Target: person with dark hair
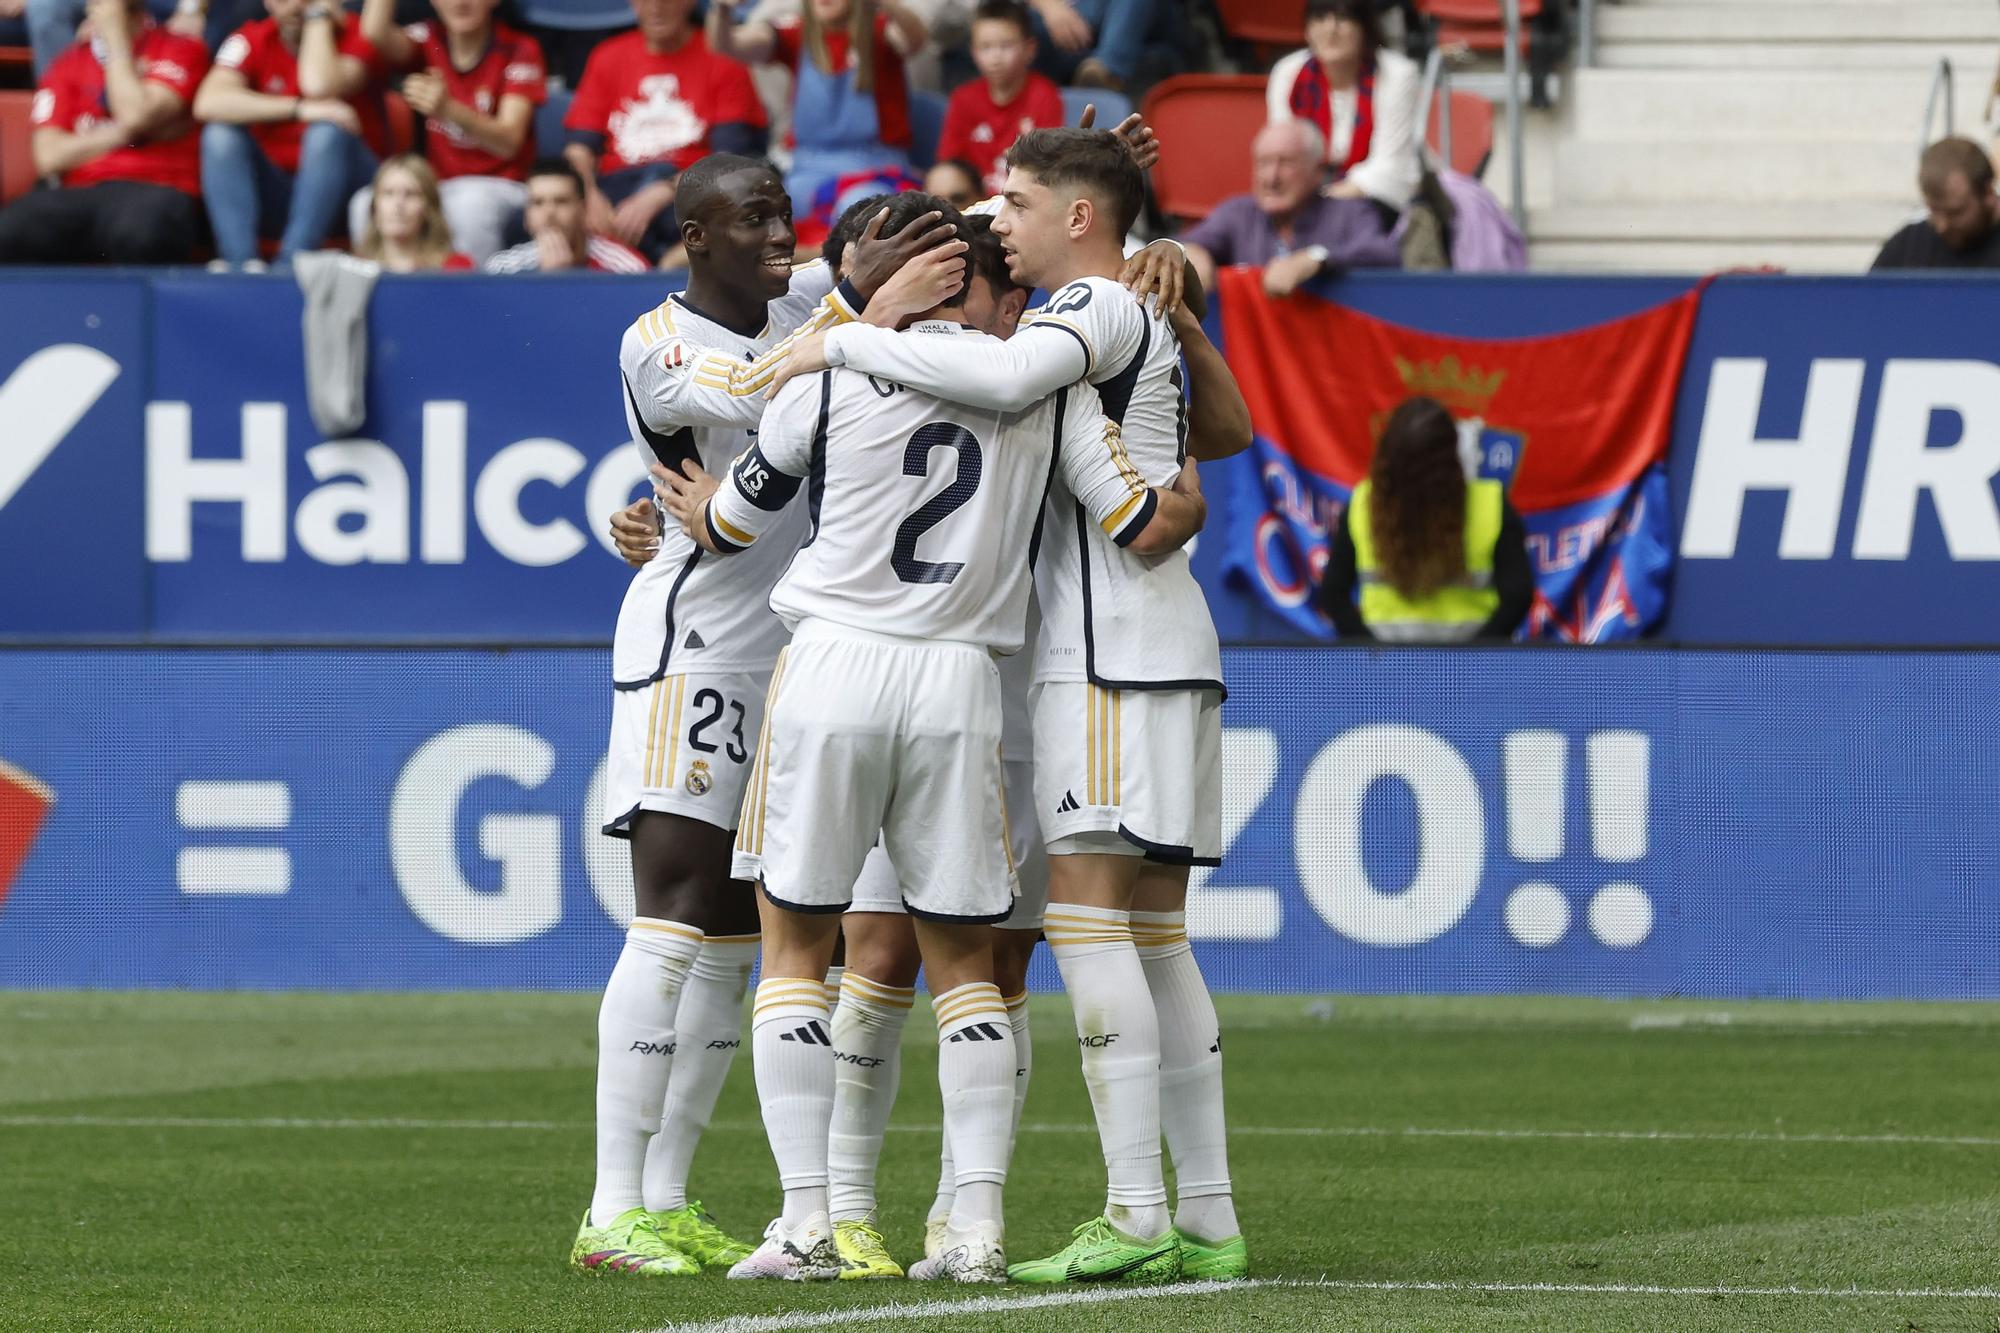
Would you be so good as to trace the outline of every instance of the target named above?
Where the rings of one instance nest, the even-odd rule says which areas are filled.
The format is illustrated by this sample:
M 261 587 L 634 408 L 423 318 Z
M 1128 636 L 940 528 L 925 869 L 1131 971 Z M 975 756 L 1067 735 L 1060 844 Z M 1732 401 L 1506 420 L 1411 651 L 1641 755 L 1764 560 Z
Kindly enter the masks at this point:
M 938 1021 L 939 1079 L 955 1176 L 951 1208 L 935 1253 L 910 1268 L 913 1280 L 1005 1281 L 1000 1200 L 1011 1153 L 1017 1065 L 1011 1016 L 996 977 L 991 931 L 1016 908 L 1017 882 L 1005 819 L 1002 691 L 992 658 L 1022 650 L 1031 576 L 1024 552 L 1042 525 L 1040 498 L 1058 473 L 1083 514 L 1137 559 L 1166 557 L 1196 531 L 1206 510 L 1196 495 L 1140 480 L 1094 390 L 1076 385 L 1020 414 L 967 406 L 845 370 L 792 381 L 771 401 L 754 446 L 724 477 L 675 480 L 668 509 L 705 548 L 735 560 L 759 548 L 789 509 L 810 508 L 812 530 L 770 598 L 795 634 L 769 707 L 743 868 L 754 872 L 767 904 L 755 1054 L 767 1130 L 786 1188 L 787 1208 L 830 1168 L 826 1122 L 795 1124 L 786 1103 L 816 1085 L 837 1096 L 835 1043 L 811 1026 L 825 1011 L 813 997 L 848 908 L 911 920 Z M 1004 346 L 970 324 L 969 292 L 988 286 L 975 270 L 934 308 L 905 321 L 912 334 Z M 883 902 L 866 900 L 857 882 L 878 835 L 896 873 Z M 958 216 L 935 197 L 911 193 L 891 202 L 885 234 L 924 209 Z M 783 1218 L 755 1257 L 785 1272 Z M 821 1207 L 822 1189 L 798 1206 Z
M 242 24 L 224 41 L 194 100 L 194 115 L 204 123 L 201 140 L 203 190 L 220 265 L 243 267 L 257 263 L 259 236 L 278 236 L 278 263 L 322 245 L 354 193 L 370 183 L 386 140 L 380 97 L 369 93 L 368 48 L 354 19 L 329 0 L 263 0 L 268 16 Z
M 530 167 L 527 178 L 528 200 L 523 220 L 531 240 L 493 255 L 483 266 L 488 273 L 552 272 L 574 270 L 626 274 L 645 273 L 650 267 L 645 256 L 617 238 L 591 232 L 587 227 L 584 179 L 573 164 L 562 158 L 543 158 Z
M 1019 0 L 982 0 L 972 20 L 971 52 L 980 77 L 962 84 L 952 93 L 937 148 L 938 159 L 963 159 L 972 165 L 982 196 L 998 194 L 1004 186 L 1006 151 L 1024 131 L 1064 125 L 1066 118 L 1059 87 L 1031 68 L 1036 54 L 1036 42 L 1027 7 Z
M 154 24 L 140 0 L 90 0 L 93 37 L 76 42 L 48 65 L 31 106 L 31 149 L 36 175 L 60 177 L 60 188 L 31 191 L 0 210 L 0 262 L 160 264 L 186 261 L 202 233 L 199 140 L 190 107 L 209 60 L 203 44 Z
M 402 76 L 401 92 L 413 110 L 425 118 L 425 153 L 440 181 L 443 204 L 457 248 L 481 262 L 501 250 L 507 228 L 526 203 L 525 175 L 535 156 L 532 122 L 535 109 L 547 99 L 546 70 L 539 43 L 496 18 L 500 0 L 434 0 L 435 17 L 403 27 L 396 22 L 396 0 L 364 0 L 360 30 L 375 53 L 370 71 L 379 77 Z M 369 192 L 363 189 L 349 204 L 350 234 L 358 234 L 368 212 Z
M 987 195 L 976 167 L 969 161 L 957 157 L 937 161 L 925 178 L 925 191 L 945 200 L 962 211 L 980 203 Z
M 785 178 L 797 212 L 808 213 L 823 186 L 842 177 L 896 166 L 908 171 L 912 139 L 904 60 L 924 46 L 925 23 L 901 0 L 806 0 L 799 22 L 734 22 L 735 0 L 712 0 L 707 17 L 708 42 L 718 53 L 752 64 L 772 62 L 790 66 L 794 80 L 791 132 L 794 164 Z
M 1417 396 L 1399 406 L 1386 424 L 1371 461 L 1368 478 L 1357 485 L 1331 542 L 1319 600 L 1343 640 L 1433 644 L 1510 638 L 1526 618 L 1535 592 L 1523 524 L 1497 480 L 1468 480 L 1460 449 L 1458 423 L 1437 400 Z
M 852 258 L 849 252 L 871 217 L 886 205 L 893 196 L 886 194 L 877 194 L 854 201 L 839 217 L 822 244 L 820 255 L 836 275 L 843 275 Z
M 1324 188 L 1329 198 L 1372 198 L 1391 216 L 1407 209 L 1421 182 L 1422 168 L 1416 130 L 1422 79 L 1415 63 L 1382 43 L 1375 0 L 1307 0 L 1305 48 L 1281 58 L 1273 67 L 1266 87 L 1269 120 L 1301 119 L 1313 125 L 1319 133 L 1334 180 Z
M 1227 1160 L 1220 1039 L 1212 1000 L 1184 937 L 1188 870 L 1220 860 L 1220 652 L 1212 619 L 1183 552 L 1137 558 L 1073 496 L 1053 496 L 1035 573 L 1043 623 L 1035 714 L 1036 798 L 1051 866 L 1046 934 L 1071 1000 L 1107 1170 L 1106 1208 L 1056 1254 L 1009 1268 L 1016 1281 L 1239 1279 L 1249 1270 Z M 838 365 L 948 401 L 1002 413 L 1023 411 L 1060 391 L 1094 387 L 1120 435 L 1110 447 L 1146 485 L 1195 486 L 1190 457 L 1225 457 L 1249 446 L 1248 408 L 1226 365 L 1187 320 L 1189 399 L 1183 400 L 1181 347 L 1167 311 L 1179 306 L 1180 261 L 1171 267 L 1174 291 L 1157 311 L 1121 284 L 1123 238 L 1143 202 L 1144 175 L 1114 134 L 1082 129 L 1040 129 L 1018 140 L 992 231 L 1003 242 L 1011 277 L 1053 293 L 1009 342 L 979 345 L 945 334 L 840 328 L 795 343 L 786 376 Z M 1163 1131 L 1176 1168 L 1177 1208 L 1170 1213 L 1159 1142 Z
M 689 1167 L 742 1034 L 741 998 L 758 948 L 754 889 L 732 877 L 732 845 L 773 666 L 787 634 L 767 603 L 785 560 L 777 546 L 726 561 L 711 559 L 676 527 L 662 532 L 626 592 L 613 642 L 610 740 L 604 780 L 604 833 L 630 842 L 636 910 L 599 1012 L 596 1184 L 570 1255 L 581 1271 L 638 1278 L 675 1276 L 744 1262 L 752 1250 L 721 1231 L 686 1190 Z M 782 179 L 768 161 L 717 153 L 695 163 L 679 177 L 676 206 L 690 267 L 689 285 L 631 323 L 620 340 L 619 364 L 625 413 L 639 458 L 658 469 L 721 472 L 755 440 L 770 375 L 761 361 L 788 331 L 861 315 L 891 324 L 960 284 L 961 251 L 927 221 L 885 241 L 872 219 L 838 290 L 822 262 L 793 269 L 796 238 Z M 817 1231 L 794 1231 L 797 1267 L 840 1267 L 823 1213 Z
M 1904 269 L 2000 269 L 2000 196 L 1996 196 L 1994 165 L 1986 150 L 1974 140 L 1948 137 L 1930 146 L 1921 158 L 1918 181 L 1928 216 L 1912 223 L 1888 239 L 1871 267 L 1871 272 Z
M 592 231 L 616 237 L 657 262 L 678 244 L 678 228 L 673 209 L 676 176 L 709 152 L 751 153 L 767 124 L 765 112 L 744 66 L 709 50 L 704 33 L 691 19 L 693 0 L 630 0 L 638 28 L 605 41 L 592 52 L 564 122 L 569 140 L 563 153 L 582 174 L 586 185 L 586 215 Z

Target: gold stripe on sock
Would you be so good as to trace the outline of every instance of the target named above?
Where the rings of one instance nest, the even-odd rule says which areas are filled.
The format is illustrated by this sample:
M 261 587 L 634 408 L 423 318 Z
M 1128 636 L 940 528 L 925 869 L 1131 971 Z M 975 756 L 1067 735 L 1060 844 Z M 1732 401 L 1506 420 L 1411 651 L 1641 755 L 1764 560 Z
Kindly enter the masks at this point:
M 646 919 L 636 919 L 631 922 L 630 929 L 650 931 L 675 936 L 700 943 L 705 939 L 702 931 L 676 923 Z

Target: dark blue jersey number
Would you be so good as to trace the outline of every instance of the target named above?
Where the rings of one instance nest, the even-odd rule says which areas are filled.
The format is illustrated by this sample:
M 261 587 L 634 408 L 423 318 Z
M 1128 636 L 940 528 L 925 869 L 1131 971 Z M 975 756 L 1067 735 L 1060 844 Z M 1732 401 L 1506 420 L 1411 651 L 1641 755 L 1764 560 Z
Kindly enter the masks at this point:
M 723 748 L 731 762 L 741 764 L 748 758 L 743 728 L 747 717 L 743 703 L 725 700 L 721 693 L 711 688 L 704 688 L 696 693 L 693 700 L 695 708 L 708 710 L 690 729 L 688 739 L 692 748 L 707 753 L 715 753 L 719 746 L 703 738 L 706 730 L 723 719 L 725 708 L 733 710 L 735 723 Z
M 951 583 L 964 567 L 963 562 L 935 562 L 916 559 L 915 550 L 920 537 L 974 497 L 984 468 L 980 442 L 965 428 L 948 423 L 930 423 L 916 430 L 906 446 L 903 471 L 908 476 L 927 477 L 930 473 L 930 460 L 933 449 L 948 448 L 954 452 L 956 473 L 951 483 L 907 517 L 897 530 L 890 564 L 899 579 L 909 583 Z

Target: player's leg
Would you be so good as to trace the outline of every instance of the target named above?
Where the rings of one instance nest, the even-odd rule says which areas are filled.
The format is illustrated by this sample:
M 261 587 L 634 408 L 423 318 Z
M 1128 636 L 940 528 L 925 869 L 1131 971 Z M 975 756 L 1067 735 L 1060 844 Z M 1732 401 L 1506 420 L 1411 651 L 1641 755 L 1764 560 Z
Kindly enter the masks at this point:
M 831 1011 L 823 981 L 839 936 L 839 915 L 852 901 L 854 883 L 875 837 L 893 778 L 889 729 L 875 718 L 888 694 L 866 645 L 814 636 L 804 626 L 775 672 L 755 769 L 749 779 L 737 842 L 736 870 L 760 885 L 764 943 L 763 968 L 753 1013 L 752 1048 L 763 1121 L 785 1194 L 784 1207 L 756 1251 L 729 1271 L 732 1278 L 834 1278 L 841 1271 L 827 1209 L 828 1131 L 835 1085 Z
M 1132 928 L 1160 1026 L 1162 1123 L 1176 1178 L 1175 1228 L 1180 1234 L 1184 1276 L 1211 1279 L 1247 1277 L 1247 1253 L 1236 1218 L 1227 1158 L 1220 1031 L 1215 1008 L 1186 935 L 1185 916 L 1189 864 L 1148 863 L 1135 892 Z M 1212 862 L 1220 850 L 1220 702 L 1208 693 L 1161 693 L 1134 703 L 1144 721 L 1143 752 L 1127 756 L 1141 769 L 1131 787 L 1136 808 L 1127 813 L 1158 842 L 1177 845 L 1163 854 L 1175 860 Z
M 1175 1229 L 1180 1235 L 1184 1278 L 1219 1280 L 1247 1277 L 1247 1252 L 1235 1211 L 1227 1154 L 1220 1031 L 1214 1005 L 1184 929 L 1187 868 L 1149 864 L 1135 894 L 1132 926 L 1146 980 L 1157 1011 L 1161 1040 L 1161 1121 L 1176 1177 Z
M 904 1274 L 890 1256 L 878 1224 L 876 1177 L 887 1127 L 899 1086 L 901 1035 L 914 1002 L 914 988 L 920 961 L 910 919 L 903 912 L 895 869 L 880 847 L 871 852 L 856 885 L 854 904 L 841 920 L 847 963 L 832 1023 L 836 1079 L 828 1146 L 829 1204 L 845 1279 L 894 1278 Z

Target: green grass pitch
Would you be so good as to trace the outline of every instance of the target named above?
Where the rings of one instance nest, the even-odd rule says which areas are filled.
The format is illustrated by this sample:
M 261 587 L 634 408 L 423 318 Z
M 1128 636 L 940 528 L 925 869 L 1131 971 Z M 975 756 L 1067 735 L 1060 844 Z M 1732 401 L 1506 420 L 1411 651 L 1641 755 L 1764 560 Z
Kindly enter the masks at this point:
M 1260 1285 L 1157 1295 L 1140 1288 L 1065 1290 L 870 1284 L 731 1284 L 717 1277 L 644 1283 L 578 1278 L 564 1260 L 590 1188 L 594 997 L 508 994 L 428 996 L 0 993 L 0 1329 L 646 1330 L 676 1325 L 739 1333 L 805 1328 L 1089 1333 L 1101 1329 L 2000 1329 L 2000 1006 L 1664 1004 L 1539 1000 L 1225 999 L 1233 1167 Z M 1062 999 L 1038 1000 L 1035 1079 L 1008 1193 L 1010 1250 L 1042 1253 L 1100 1205 L 1102 1176 Z M 903 1093 L 884 1163 L 885 1225 L 896 1253 L 913 1258 L 934 1179 L 938 1107 L 932 1034 L 922 1016 L 910 1025 Z M 754 1237 L 778 1201 L 746 1059 L 739 1061 L 696 1169 L 695 1190 L 735 1232 Z

